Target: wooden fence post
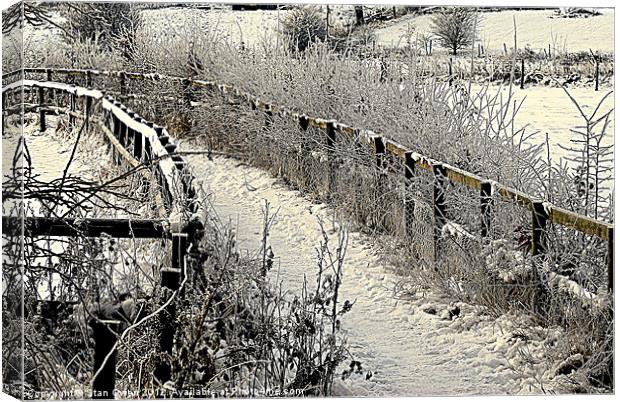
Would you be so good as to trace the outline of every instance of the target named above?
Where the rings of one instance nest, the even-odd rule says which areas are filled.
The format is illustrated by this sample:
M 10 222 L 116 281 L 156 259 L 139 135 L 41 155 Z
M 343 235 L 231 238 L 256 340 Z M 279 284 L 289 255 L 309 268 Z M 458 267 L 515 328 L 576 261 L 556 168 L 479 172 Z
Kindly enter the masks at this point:
M 452 57 L 450 57 L 449 60 L 449 85 L 451 86 L 453 82 L 453 70 L 452 61 Z
M 265 119 L 265 127 L 268 128 L 272 126 L 273 122 L 273 112 L 269 109 L 264 111 Z
M 300 128 L 304 131 L 306 131 L 307 130 L 309 125 L 309 121 L 308 117 L 304 115 L 300 115 L 298 119 L 299 121 Z
M 386 162 L 386 154 L 385 145 L 382 136 L 374 136 L 372 138 L 376 159 L 376 166 L 378 171 L 375 195 L 377 194 L 375 201 L 378 206 L 381 201 L 380 199 L 385 192 L 386 184 L 387 186 L 386 179 L 387 177 L 385 172 Z M 375 217 L 375 221 L 378 227 L 384 226 L 384 217 L 382 213 L 381 216 Z
M 116 119 L 115 130 L 114 135 L 119 142 L 121 142 L 122 134 L 125 129 L 125 125 L 122 121 L 122 120 L 118 118 Z M 121 163 L 121 159 L 120 154 L 116 148 L 117 147 L 112 147 L 113 159 L 116 165 L 120 165 Z
M 7 93 L 3 91 L 2 96 L 2 133 L 6 132 L 6 121 L 8 118 L 8 113 L 6 112 L 7 108 Z
M 334 184 L 335 168 L 336 170 L 335 161 L 335 149 L 334 151 L 336 133 L 335 132 L 335 126 L 333 121 L 328 121 L 326 124 L 326 149 L 328 160 L 328 192 L 329 196 L 331 196 Z
M 191 93 L 192 87 L 191 82 L 189 78 L 183 78 L 182 81 L 183 92 L 183 96 L 184 102 L 186 107 L 191 107 L 191 103 L 193 99 L 193 94 Z
M 100 372 L 93 380 L 92 399 L 113 399 L 115 386 L 116 364 L 117 351 L 114 347 L 117 340 L 117 334 L 120 328 L 120 321 L 114 320 L 98 320 L 94 319 L 90 321 L 90 325 L 93 330 L 93 335 L 95 344 L 94 357 L 94 364 L 93 368 L 95 373 Z
M 545 208 L 544 202 L 538 201 L 532 201 L 532 236 L 531 251 L 533 256 L 538 256 L 544 254 L 546 251 L 546 238 L 547 224 L 549 217 L 548 213 Z
M 125 72 L 121 72 L 120 75 L 120 88 L 121 100 L 125 94 L 126 96 L 126 76 Z
M 524 59 L 523 57 L 521 60 L 521 70 L 520 85 L 520 89 L 524 89 L 525 70 Z
M 493 203 L 492 194 L 492 183 L 488 181 L 481 182 L 480 195 L 481 219 L 481 235 L 483 239 L 489 236 L 491 226 L 492 210 Z
M 127 148 L 128 138 L 130 128 L 125 124 L 123 124 L 122 128 L 123 128 L 120 133 L 119 141 L 124 148 Z M 130 110 L 125 110 L 127 114 L 128 114 L 130 118 L 133 118 L 133 112 L 129 111 Z
M 171 267 L 165 267 L 161 269 L 161 285 L 171 290 L 178 290 L 183 277 L 185 265 L 185 260 L 187 245 L 188 233 L 172 233 L 172 248 Z
M 172 248 L 171 267 L 165 267 L 161 269 L 161 285 L 171 291 L 179 290 L 181 281 L 183 280 L 185 267 L 185 258 L 187 250 L 188 233 L 172 233 Z M 161 326 L 160 343 L 161 351 L 170 355 L 173 349 L 175 328 L 174 323 L 176 312 L 176 305 L 173 301 L 160 313 L 159 317 Z M 154 375 L 160 382 L 164 383 L 172 378 L 172 369 L 169 363 L 165 362 L 160 362 L 156 367 Z
M 372 139 L 376 157 L 376 165 L 379 170 L 381 175 L 383 175 L 383 170 L 385 166 L 385 147 L 382 136 L 374 136 Z
M 92 103 L 92 99 L 90 96 L 86 96 L 85 99 L 85 127 L 87 131 L 89 130 L 90 126 L 90 121 L 89 123 L 91 113 Z
M 43 87 L 39 87 L 38 89 L 39 101 L 39 110 L 40 128 L 40 132 L 44 132 L 46 131 L 45 110 L 44 112 L 45 96 L 45 92 Z
M 404 211 L 404 219 L 405 235 L 408 237 L 413 237 L 414 231 L 413 225 L 415 208 L 415 201 L 412 199 L 408 199 L 407 194 L 412 186 L 411 182 L 413 178 L 415 166 L 415 161 L 412 156 L 412 152 L 405 152 L 405 159 L 404 172 L 406 181 L 405 184 Z
M 70 110 L 69 121 L 70 125 L 75 125 L 75 116 L 72 114 L 76 112 L 76 95 L 73 93 L 71 93 L 70 98 Z
M 441 164 L 432 164 L 432 168 L 434 176 L 433 199 L 434 221 L 435 219 L 434 234 L 434 259 L 436 263 L 439 258 L 439 245 L 442 233 L 442 230 L 446 222 L 446 196 L 445 192 L 446 180 L 446 168 Z
M 531 302 L 533 310 L 538 311 L 544 307 L 540 304 L 541 297 L 544 292 L 543 280 L 541 270 L 539 269 L 547 249 L 547 227 L 549 216 L 543 201 L 532 201 L 532 234 L 531 253 L 533 258 L 532 263 L 532 285 L 534 289 Z
M 614 279 L 614 255 L 613 251 L 614 245 L 614 231 L 613 227 L 608 227 L 608 239 L 607 262 L 608 286 L 609 293 L 613 293 Z
M 134 137 L 134 141 L 133 154 L 134 156 L 137 160 L 142 161 L 143 157 L 144 143 L 144 137 L 142 133 L 140 132 L 134 132 L 133 139 Z

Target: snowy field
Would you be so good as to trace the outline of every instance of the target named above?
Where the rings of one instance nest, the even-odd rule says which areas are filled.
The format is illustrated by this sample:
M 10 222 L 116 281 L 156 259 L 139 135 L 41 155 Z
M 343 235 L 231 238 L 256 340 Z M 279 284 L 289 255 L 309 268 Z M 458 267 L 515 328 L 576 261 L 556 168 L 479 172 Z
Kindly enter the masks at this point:
M 518 103 L 524 101 L 517 115 L 515 123 L 516 128 L 526 127 L 526 133 L 535 133 L 529 141 L 536 144 L 545 143 L 545 134 L 548 134 L 551 145 L 550 150 L 552 158 L 557 164 L 562 158 L 566 158 L 567 152 L 559 146 L 570 146 L 570 140 L 577 137 L 569 130 L 583 127 L 585 123 L 579 111 L 562 88 L 539 86 L 526 88 L 522 90 L 517 86 L 513 86 L 514 100 Z M 593 88 L 576 87 L 569 89 L 570 94 L 579 102 L 588 117 L 607 93 L 614 89 L 608 88 L 602 88 L 596 93 Z M 615 113 L 612 112 L 608 129 L 602 145 L 614 145 Z M 613 94 L 605 99 L 596 115 L 601 116 L 615 107 Z M 507 97 L 509 90 L 508 86 L 491 85 L 487 94 L 494 95 L 500 90 L 503 96 Z M 473 84 L 472 93 L 480 90 L 481 86 Z M 601 123 L 595 128 L 600 129 Z
M 600 9 L 602 15 L 589 18 L 551 18 L 554 14 L 554 10 L 512 10 L 481 13 L 482 19 L 479 26 L 479 35 L 480 41 L 487 51 L 498 54 L 503 52 L 505 43 L 509 50 L 513 45 L 514 41 L 513 18 L 516 23 L 517 31 L 517 42 L 519 48 L 528 47 L 535 50 L 547 49 L 549 45 L 557 51 L 566 52 L 586 52 L 590 50 L 604 52 L 614 52 L 614 9 Z M 429 33 L 431 26 L 432 15 L 424 15 L 420 16 L 408 15 L 395 21 L 388 26 L 377 30 L 375 34 L 378 43 L 385 46 L 397 46 L 406 44 L 402 39 L 412 27 L 415 33 L 420 35 Z
M 569 52 L 595 51 L 614 52 L 614 9 L 600 9 L 602 15 L 589 18 L 551 18 L 554 14 L 554 10 L 512 10 L 482 13 L 482 19 L 479 26 L 481 43 L 491 52 L 502 53 L 504 44 L 511 48 L 514 40 L 513 17 L 516 21 L 518 46 L 539 50 L 547 49 L 550 44 L 556 51 Z M 236 43 L 244 42 L 249 48 L 258 44 L 266 38 L 273 37 L 279 30 L 281 20 L 289 11 L 285 10 L 277 11 L 262 10 L 234 12 L 229 9 L 199 10 L 190 10 L 182 8 L 167 8 L 145 11 L 145 17 L 164 22 L 164 26 L 181 26 L 184 21 L 189 19 L 222 33 L 227 38 Z M 428 34 L 431 26 L 432 15 L 417 16 L 410 14 L 386 23 L 387 26 L 378 28 L 374 33 L 377 44 L 391 47 L 405 44 L 404 38 L 412 28 L 417 35 Z M 350 20 L 352 13 L 341 9 L 331 10 L 331 23 L 337 25 Z

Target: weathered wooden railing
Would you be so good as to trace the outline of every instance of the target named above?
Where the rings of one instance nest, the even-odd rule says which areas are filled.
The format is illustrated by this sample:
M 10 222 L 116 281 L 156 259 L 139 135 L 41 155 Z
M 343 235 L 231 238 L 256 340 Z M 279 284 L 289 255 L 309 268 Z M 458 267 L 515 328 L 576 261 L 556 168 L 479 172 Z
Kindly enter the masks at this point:
M 162 219 L 74 218 L 17 217 L 3 216 L 3 232 L 8 235 L 20 235 L 23 231 L 27 236 L 86 237 L 98 237 L 104 233 L 116 238 L 169 238 L 172 244 L 171 265 L 160 269 L 161 285 L 171 292 L 178 292 L 184 278 L 187 251 L 200 237 L 200 230 L 204 227 L 207 217 L 204 192 L 183 157 L 175 154 L 176 145 L 166 129 L 146 120 L 119 102 L 97 90 L 67 84 L 48 81 L 20 80 L 3 86 L 3 130 L 7 114 L 22 112 L 25 108 L 24 100 L 38 97 L 36 104 L 29 105 L 30 110 L 39 112 L 40 132 L 46 131 L 46 114 L 66 112 L 70 120 L 83 119 L 85 123 L 96 122 L 110 145 L 114 161 L 119 164 L 123 163 L 144 176 L 145 186 L 153 176 L 159 185 L 156 200 Z M 115 379 L 116 339 L 121 322 L 113 317 L 96 317 L 90 321 L 95 334 L 95 372 L 99 373 L 93 382 L 93 397 L 108 398 L 114 396 Z M 171 355 L 173 347 L 175 306 L 170 302 L 159 316 L 162 327 L 160 343 L 163 352 Z M 61 93 L 68 97 L 69 109 L 65 110 L 49 105 L 49 95 Z M 154 373 L 157 379 L 163 383 L 171 379 L 171 366 L 161 362 Z M 45 77 L 51 78 L 51 71 Z
M 437 227 L 443 222 L 445 215 L 445 201 L 442 196 L 446 180 L 479 191 L 481 218 L 480 234 L 483 238 L 488 236 L 493 210 L 493 199 L 496 194 L 503 199 L 525 208 L 532 213 L 531 243 L 530 248 L 533 255 L 544 253 L 543 241 L 548 223 L 555 223 L 601 239 L 608 243 L 607 258 L 607 280 L 609 292 L 613 290 L 613 247 L 614 241 L 613 224 L 584 216 L 536 198 L 510 187 L 490 180 L 412 151 L 404 146 L 371 131 L 353 127 L 333 120 L 313 117 L 262 100 L 233 86 L 218 84 L 214 82 L 181 77 L 120 71 L 100 71 L 96 70 L 28 68 L 3 75 L 3 81 L 29 74 L 43 74 L 50 79 L 52 75 L 77 76 L 82 77 L 89 81 L 95 76 L 119 77 L 122 93 L 126 93 L 126 79 L 159 81 L 166 79 L 196 88 L 205 88 L 218 91 L 223 95 L 233 95 L 249 103 L 252 109 L 259 110 L 270 116 L 276 115 L 296 121 L 305 131 L 309 126 L 324 130 L 331 139 L 337 133 L 356 139 L 369 146 L 379 155 L 387 153 L 403 160 L 406 166 L 404 175 L 410 178 L 414 168 L 419 168 L 432 172 L 435 178 L 435 188 L 433 200 L 433 208 Z M 411 213 L 411 207 L 405 206 L 405 214 Z M 377 163 L 381 164 L 381 159 L 377 157 Z M 435 245 L 438 240 L 436 234 Z

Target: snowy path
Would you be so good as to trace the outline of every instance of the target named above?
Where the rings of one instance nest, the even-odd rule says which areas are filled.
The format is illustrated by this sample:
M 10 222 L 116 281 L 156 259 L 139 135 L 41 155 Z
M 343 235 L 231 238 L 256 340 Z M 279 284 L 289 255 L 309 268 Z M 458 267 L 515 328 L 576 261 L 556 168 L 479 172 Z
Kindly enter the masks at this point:
M 389 273 L 374 248 L 358 233 L 350 233 L 341 299 L 356 300 L 353 310 L 343 318 L 344 328 L 349 331 L 349 342 L 355 358 L 361 361 L 365 369 L 375 373 L 369 381 L 361 378 L 346 381 L 340 392 L 361 395 L 394 396 L 500 394 L 521 391 L 524 384 L 503 366 L 507 360 L 503 354 L 509 350 L 505 340 L 510 334 L 501 333 L 497 323 L 480 314 L 480 310 L 460 303 L 461 317 L 452 321 L 441 318 L 441 300 L 434 304 L 440 313 L 436 315 L 425 314 L 422 309 L 429 299 L 397 300 L 392 290 L 397 277 Z M 296 292 L 300 287 L 305 273 L 312 280 L 315 263 L 315 248 L 321 240 L 316 217 L 321 216 L 335 240 L 333 225 L 328 208 L 323 204 L 314 204 L 300 196 L 299 192 L 290 190 L 261 170 L 244 165 L 235 160 L 217 157 L 212 162 L 201 156 L 187 157 L 207 191 L 212 194 L 214 208 L 224 221 L 230 220 L 237 231 L 239 249 L 253 252 L 259 248 L 264 199 L 270 202 L 272 211 L 279 209 L 277 220 L 270 234 L 270 243 L 280 263 L 280 276 L 284 288 Z

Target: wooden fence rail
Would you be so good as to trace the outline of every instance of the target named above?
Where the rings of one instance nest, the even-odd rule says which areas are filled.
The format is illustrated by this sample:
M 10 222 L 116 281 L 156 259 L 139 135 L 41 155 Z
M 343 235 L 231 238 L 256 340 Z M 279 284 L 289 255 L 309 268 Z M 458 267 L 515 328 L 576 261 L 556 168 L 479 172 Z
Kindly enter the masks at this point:
M 539 214 L 535 209 L 535 205 L 545 210 L 546 217 L 543 228 L 532 227 L 532 250 L 539 250 L 547 224 L 554 223 L 590 235 L 598 237 L 608 243 L 607 269 L 608 273 L 608 290 L 613 291 L 613 224 L 588 217 L 538 199 L 518 190 L 493 181 L 415 152 L 398 143 L 377 134 L 372 131 L 354 127 L 333 120 L 313 117 L 262 100 L 231 85 L 218 84 L 213 81 L 198 80 L 175 76 L 170 76 L 153 73 L 145 73 L 75 69 L 61 69 L 28 68 L 3 75 L 3 80 L 19 77 L 25 78 L 25 74 L 43 74 L 47 77 L 52 72 L 69 76 L 96 76 L 119 77 L 123 89 L 127 79 L 160 81 L 164 79 L 199 88 L 204 88 L 217 91 L 223 95 L 232 95 L 249 103 L 252 109 L 260 110 L 270 116 L 277 115 L 281 117 L 291 119 L 303 128 L 312 127 L 324 130 L 333 137 L 336 133 L 356 139 L 376 150 L 380 148 L 382 153 L 386 152 L 411 164 L 431 172 L 436 176 L 441 173 L 440 181 L 446 179 L 451 182 L 469 187 L 480 192 L 481 214 L 482 225 L 480 234 L 486 238 L 492 215 L 492 199 L 495 194 L 507 201 L 528 209 L 532 214 L 532 222 L 537 221 Z M 439 198 L 435 205 L 436 218 L 442 220 L 441 207 L 437 208 Z

